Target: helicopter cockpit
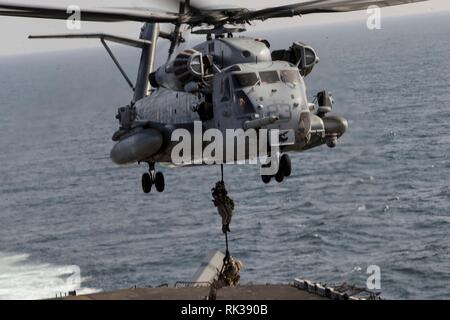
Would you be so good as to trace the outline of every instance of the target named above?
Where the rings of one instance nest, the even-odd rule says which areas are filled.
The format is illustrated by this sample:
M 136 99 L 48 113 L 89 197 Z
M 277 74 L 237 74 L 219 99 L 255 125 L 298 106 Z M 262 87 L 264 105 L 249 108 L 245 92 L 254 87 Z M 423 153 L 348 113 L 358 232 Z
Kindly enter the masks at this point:
M 298 69 L 289 69 L 283 70 L 273 70 L 254 72 L 248 72 L 232 73 L 231 76 L 234 88 L 235 91 L 248 89 L 249 88 L 254 90 L 255 86 L 268 88 L 268 86 L 274 88 L 273 93 L 278 92 L 275 91 L 277 86 L 281 86 L 283 89 L 283 85 L 291 88 L 302 84 L 303 82 Z
M 266 117 L 275 116 L 281 121 L 289 121 L 292 117 L 294 108 L 302 109 L 305 104 L 305 95 L 303 79 L 300 74 L 298 68 L 294 67 L 288 63 L 276 61 L 276 62 L 246 65 L 247 64 L 237 65 L 224 70 L 216 80 L 215 91 L 215 109 L 221 113 L 226 118 L 233 116 L 234 118 L 242 120 L 250 120 L 259 119 Z

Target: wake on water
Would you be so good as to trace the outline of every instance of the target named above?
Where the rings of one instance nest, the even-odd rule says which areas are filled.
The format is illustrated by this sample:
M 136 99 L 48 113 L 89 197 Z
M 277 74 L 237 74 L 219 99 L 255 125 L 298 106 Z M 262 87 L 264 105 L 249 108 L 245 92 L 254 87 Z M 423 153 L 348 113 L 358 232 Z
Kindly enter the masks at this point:
M 79 266 L 71 265 L 61 266 L 44 263 L 38 264 L 29 262 L 29 254 L 0 253 L 0 300 L 35 299 L 42 299 L 53 298 L 57 296 L 67 294 L 68 292 L 76 290 L 77 294 L 87 294 L 101 291 L 97 289 L 82 287 L 82 282 L 88 279 L 81 277 Z

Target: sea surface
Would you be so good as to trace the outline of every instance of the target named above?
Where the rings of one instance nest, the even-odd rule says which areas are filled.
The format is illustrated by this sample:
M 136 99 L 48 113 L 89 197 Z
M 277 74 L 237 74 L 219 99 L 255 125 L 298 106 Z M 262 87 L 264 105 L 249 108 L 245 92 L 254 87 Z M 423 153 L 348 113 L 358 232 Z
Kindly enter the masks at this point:
M 369 31 L 363 21 L 263 32 L 275 49 L 287 48 L 294 41 L 304 41 L 317 49 L 321 62 L 307 79 L 309 98 L 323 88 L 333 91 L 336 103 L 333 111 L 349 119 L 349 129 L 335 150 L 322 147 L 300 154 L 292 154 L 293 175 L 282 184 L 262 185 L 258 166 L 225 166 L 225 179 L 236 208 L 231 227 L 230 252 L 244 262 L 241 283 L 290 282 L 297 276 L 328 284 L 350 283 L 365 287 L 368 266 L 375 265 L 381 268 L 381 291 L 386 298 L 403 299 L 450 299 L 450 13 L 419 16 L 383 19 L 382 30 Z M 82 293 L 138 286 L 152 286 L 190 279 L 208 252 L 225 248 L 220 219 L 211 201 L 210 191 L 219 177 L 219 167 L 163 169 L 166 177 L 166 192 L 146 195 L 141 192 L 140 179 L 146 166 L 117 167 L 110 161 L 111 137 L 118 124 L 114 117 L 117 109 L 130 101 L 132 92 L 101 48 L 77 51 L 0 58 L 0 299 L 32 299 L 52 297 L 69 289 L 67 281 L 76 265 L 80 268 L 82 283 L 72 288 Z M 127 71 L 135 78 L 138 57 L 138 51 L 114 48 Z

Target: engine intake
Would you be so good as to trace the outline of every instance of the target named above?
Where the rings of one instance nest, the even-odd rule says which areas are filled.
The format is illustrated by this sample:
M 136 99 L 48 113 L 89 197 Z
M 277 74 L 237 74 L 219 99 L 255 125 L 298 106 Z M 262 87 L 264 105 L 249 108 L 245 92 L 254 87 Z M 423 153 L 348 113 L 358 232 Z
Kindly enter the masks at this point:
M 320 60 L 318 56 L 313 48 L 307 45 L 300 42 L 296 42 L 287 50 L 278 50 L 272 52 L 272 60 L 277 61 L 286 61 L 298 66 L 301 75 L 304 77 L 310 74 L 315 66 Z
M 189 49 L 179 53 L 174 60 L 162 66 L 149 76 L 151 87 L 157 88 L 161 87 L 178 91 L 185 91 L 185 87 L 192 82 L 196 83 L 200 82 L 204 75 L 203 54 L 193 49 Z

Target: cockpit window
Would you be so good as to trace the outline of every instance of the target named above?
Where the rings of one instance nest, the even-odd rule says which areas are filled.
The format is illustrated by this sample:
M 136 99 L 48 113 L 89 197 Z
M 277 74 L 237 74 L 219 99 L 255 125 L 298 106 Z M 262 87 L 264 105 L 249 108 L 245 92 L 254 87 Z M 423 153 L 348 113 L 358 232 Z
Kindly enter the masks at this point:
M 281 78 L 283 82 L 293 84 L 297 84 L 301 83 L 301 80 L 299 72 L 295 70 L 285 70 L 281 71 Z
M 245 93 L 241 90 L 236 93 L 237 103 L 238 101 L 237 112 L 239 114 L 252 114 L 256 112 L 252 103 Z
M 279 82 L 280 80 L 278 73 L 275 71 L 264 71 L 266 72 L 261 72 L 259 73 L 261 80 L 262 83 L 265 84 L 271 84 Z
M 253 86 L 257 83 L 258 79 L 257 75 L 254 73 L 247 73 L 243 74 L 237 74 L 233 75 L 233 81 L 235 89 L 239 89 L 251 86 Z

